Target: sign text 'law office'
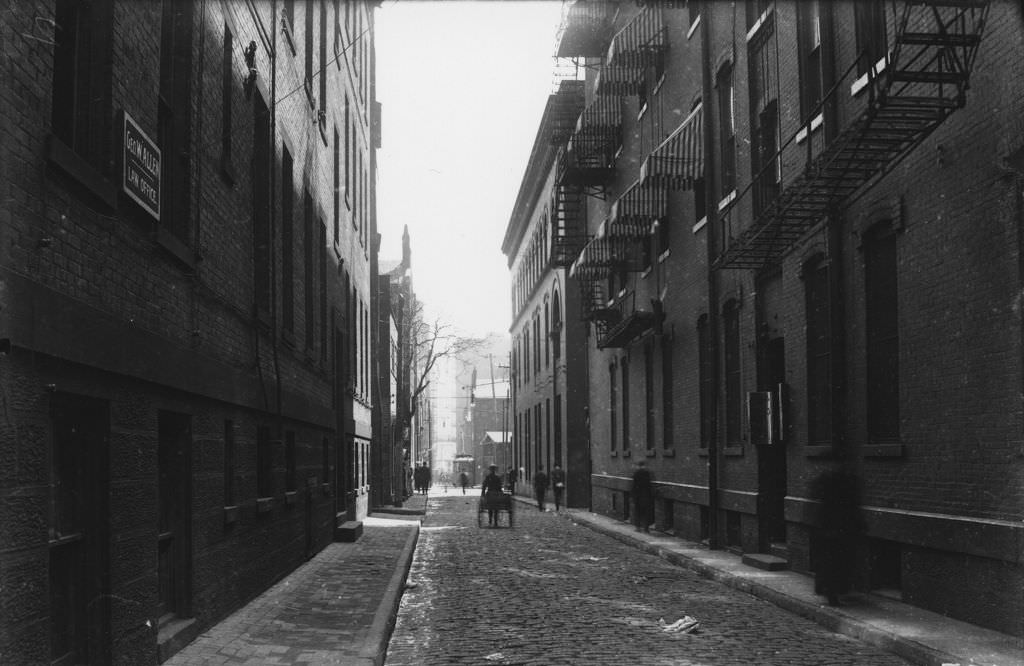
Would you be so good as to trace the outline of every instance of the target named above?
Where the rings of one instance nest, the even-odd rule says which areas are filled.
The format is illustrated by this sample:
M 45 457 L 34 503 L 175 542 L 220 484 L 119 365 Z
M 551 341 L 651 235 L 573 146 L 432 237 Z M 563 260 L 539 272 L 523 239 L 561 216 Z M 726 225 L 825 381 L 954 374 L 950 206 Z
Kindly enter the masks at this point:
M 123 112 L 122 189 L 144 209 L 152 215 L 156 220 L 160 221 L 161 187 L 161 152 L 157 145 L 147 136 L 126 111 Z

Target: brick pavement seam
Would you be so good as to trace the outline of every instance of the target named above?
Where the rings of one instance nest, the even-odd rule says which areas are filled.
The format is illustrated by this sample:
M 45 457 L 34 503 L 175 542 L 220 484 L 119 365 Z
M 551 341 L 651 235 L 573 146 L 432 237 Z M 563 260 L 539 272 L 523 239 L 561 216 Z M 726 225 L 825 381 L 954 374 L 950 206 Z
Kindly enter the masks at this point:
M 753 582 L 694 559 L 684 554 L 671 551 L 657 544 L 650 544 L 640 538 L 604 526 L 570 510 L 557 513 L 560 517 L 608 536 L 645 552 L 658 556 L 674 565 L 689 569 L 705 577 L 766 601 L 795 614 L 815 622 L 836 633 L 860 640 L 875 647 L 886 650 L 920 666 L 934 666 L 951 663 L 962 663 L 963 657 L 938 650 L 898 634 L 880 629 L 843 615 L 833 608 L 808 603 L 762 584 Z M 531 503 L 526 499 L 517 496 L 517 500 L 524 503 Z

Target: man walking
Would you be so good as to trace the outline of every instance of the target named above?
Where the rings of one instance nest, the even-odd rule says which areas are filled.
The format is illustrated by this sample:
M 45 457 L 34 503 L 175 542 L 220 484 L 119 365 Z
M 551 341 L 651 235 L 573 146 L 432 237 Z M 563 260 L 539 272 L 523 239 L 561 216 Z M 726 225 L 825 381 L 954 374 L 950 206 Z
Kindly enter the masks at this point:
M 541 512 L 545 512 L 545 498 L 549 480 L 547 475 L 543 472 L 543 466 L 539 466 L 533 478 L 533 486 L 538 508 Z
M 551 482 L 553 490 L 556 512 L 558 512 L 562 504 L 562 500 L 565 488 L 565 472 L 557 462 L 551 474 Z

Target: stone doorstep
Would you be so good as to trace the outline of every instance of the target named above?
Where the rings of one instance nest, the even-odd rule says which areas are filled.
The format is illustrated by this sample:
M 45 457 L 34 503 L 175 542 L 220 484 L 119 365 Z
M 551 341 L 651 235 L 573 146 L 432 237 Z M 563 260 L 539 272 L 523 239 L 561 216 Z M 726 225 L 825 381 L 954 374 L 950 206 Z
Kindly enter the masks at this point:
M 195 618 L 174 618 L 160 624 L 158 635 L 158 663 L 162 663 L 181 650 L 199 636 L 199 627 L 196 622 Z
M 362 521 L 346 521 L 339 525 L 335 528 L 334 539 L 341 542 L 356 542 L 362 536 L 363 530 L 363 525 Z
M 743 564 L 768 571 L 776 571 L 788 569 L 788 562 L 786 559 L 773 555 L 761 553 L 747 553 L 742 556 L 742 560 Z

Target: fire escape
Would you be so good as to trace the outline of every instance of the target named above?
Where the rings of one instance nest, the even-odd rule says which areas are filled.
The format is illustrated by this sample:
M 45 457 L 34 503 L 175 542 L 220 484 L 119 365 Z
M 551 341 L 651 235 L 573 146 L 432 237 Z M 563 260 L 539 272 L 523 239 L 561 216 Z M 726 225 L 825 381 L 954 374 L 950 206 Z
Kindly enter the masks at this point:
M 588 240 L 583 185 L 574 183 L 562 184 L 556 183 L 553 188 L 551 207 L 551 261 L 556 266 L 565 268 L 571 266 Z M 549 142 L 553 145 L 564 145 L 572 136 L 578 120 L 584 108 L 584 80 L 562 80 L 559 85 L 551 110 Z
M 958 108 L 964 106 L 971 72 L 989 8 L 987 0 L 922 0 L 907 2 L 900 10 L 894 0 L 890 7 L 896 26 L 893 49 L 885 60 L 868 70 L 864 107 L 851 123 L 832 137 L 818 131 L 819 141 L 828 140 L 826 145 L 816 145 L 810 119 L 779 149 L 767 168 L 795 152 L 801 140 L 805 143 L 804 170 L 783 189 L 774 201 L 760 207 L 751 224 L 734 236 L 731 231 L 739 202 L 751 197 L 761 173 L 722 211 L 723 230 L 728 236 L 725 251 L 714 261 L 714 268 L 756 268 L 779 261 L 789 248 L 817 223 L 893 168 Z M 811 118 L 835 106 L 841 92 L 848 85 L 857 65 L 856 59 L 818 105 Z

